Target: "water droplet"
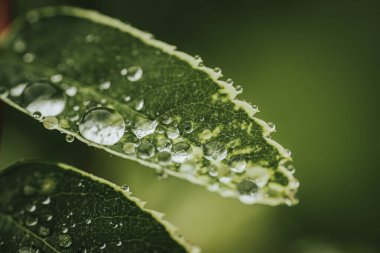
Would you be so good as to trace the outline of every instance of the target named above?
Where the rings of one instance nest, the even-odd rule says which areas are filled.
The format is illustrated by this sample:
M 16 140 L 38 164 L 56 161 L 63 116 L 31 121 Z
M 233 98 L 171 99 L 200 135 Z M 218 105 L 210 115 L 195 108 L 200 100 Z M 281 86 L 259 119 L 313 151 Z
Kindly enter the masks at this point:
M 233 85 L 234 82 L 233 81 L 231 78 L 228 78 L 226 81 L 227 84 L 229 85 Z
M 34 119 L 39 120 L 42 118 L 42 114 L 38 111 L 37 111 L 35 112 L 34 112 L 32 116 L 33 116 Z
M 178 128 L 172 127 L 168 127 L 168 129 L 166 131 L 167 137 L 171 139 L 175 139 L 179 136 L 179 132 Z
M 138 111 L 141 111 L 144 107 L 144 100 L 142 99 L 138 100 L 137 100 L 135 105 L 135 109 Z
M 251 105 L 254 110 L 257 110 L 258 108 L 258 106 L 256 105 Z
M 70 247 L 72 243 L 72 239 L 70 235 L 66 234 L 62 234 L 58 236 L 59 245 L 64 248 L 66 248 Z
M 117 112 L 112 109 L 103 107 L 99 107 L 87 111 L 85 115 L 82 119 L 79 125 L 79 129 L 82 136 L 88 140 L 98 144 L 107 145 L 114 145 L 121 139 L 124 134 L 125 130 L 125 123 L 123 117 Z
M 127 102 L 131 100 L 131 97 L 129 96 L 125 96 L 124 99 L 125 102 Z
M 122 241 L 118 241 L 116 245 L 118 247 L 120 247 L 122 245 Z
M 65 137 L 66 142 L 71 143 L 75 140 L 75 137 L 73 135 L 69 134 L 68 133 Z
M 58 120 L 57 118 L 52 116 L 48 116 L 43 119 L 43 125 L 46 129 L 51 130 L 57 129 L 58 125 Z
M 126 68 L 123 68 L 120 72 L 120 74 L 124 76 L 127 75 L 128 71 Z
M 170 140 L 168 139 L 159 139 L 157 142 L 157 150 L 161 152 L 162 151 L 170 151 L 172 147 L 172 144 Z
M 221 68 L 217 67 L 216 68 L 215 66 L 214 71 L 216 74 L 221 74 L 222 70 L 221 72 Z
M 90 224 L 92 222 L 91 219 L 86 219 L 85 222 L 86 224 Z
M 155 121 L 148 120 L 150 119 L 141 118 L 137 120 L 132 131 L 136 136 L 136 137 L 140 139 L 155 132 L 155 130 L 158 124 L 158 122 L 154 120 Z
M 21 96 L 25 89 L 27 85 L 26 83 L 21 83 L 15 86 L 16 87 L 11 88 L 10 93 L 11 96 L 13 97 L 17 97 Z
M 285 149 L 284 152 L 284 154 L 286 157 L 290 157 L 291 155 L 291 151 L 289 149 Z
M 25 247 L 20 247 L 22 248 L 18 249 L 18 253 L 39 253 L 39 250 L 31 247 L 23 246 Z
M 241 156 L 232 156 L 229 161 L 229 165 L 231 169 L 234 173 L 240 173 L 244 172 L 246 165 L 246 160 Z
M 224 159 L 227 155 L 227 151 L 222 144 L 216 141 L 213 141 L 209 142 L 204 145 L 205 157 L 206 159 L 211 160 L 220 161 Z
M 198 65 L 198 67 L 205 67 L 205 66 L 203 62 L 199 62 Z
M 50 80 L 52 81 L 50 82 L 56 83 L 60 83 L 58 82 L 62 81 L 63 77 L 61 74 L 57 74 L 52 76 L 51 76 Z
M 153 144 L 147 141 L 142 141 L 141 145 L 138 148 L 138 154 L 140 158 L 144 159 L 148 159 L 152 157 L 153 157 L 154 153 L 155 153 Z
M 42 226 L 40 226 L 39 229 L 39 235 L 43 237 L 45 237 L 49 236 L 50 232 L 50 229 L 46 227 Z
M 32 63 L 34 61 L 35 57 L 32 53 L 27 53 L 23 55 L 23 61 L 26 63 Z
M 125 184 L 121 186 L 121 190 L 125 192 L 128 192 L 129 194 L 130 190 L 130 189 L 128 185 L 126 184 Z
M 140 80 L 143 74 L 143 71 L 141 67 L 135 66 L 133 66 L 128 69 L 128 77 L 127 75 L 128 80 L 132 82 L 136 82 L 136 81 Z
M 111 82 L 109 81 L 105 81 L 107 82 L 104 82 L 99 85 L 99 89 L 102 90 L 106 90 L 110 88 L 111 86 Z
M 188 121 L 184 123 L 184 131 L 185 133 L 189 133 L 193 132 L 193 126 L 191 122 Z
M 35 211 L 36 209 L 36 205 L 32 204 L 30 205 L 28 205 L 26 206 L 26 210 L 31 213 Z
M 194 58 L 196 61 L 200 61 L 201 59 L 202 58 L 198 55 L 195 55 Z
M 164 115 L 162 117 L 162 123 L 166 125 L 170 124 L 172 122 L 172 118 L 170 116 Z
M 236 87 L 236 91 L 241 92 L 243 91 L 243 87 L 241 85 L 237 85 Z
M 191 152 L 192 148 L 191 147 L 188 143 L 184 142 L 181 142 L 174 145 L 173 144 L 173 149 L 172 160 L 177 163 L 182 163 L 187 160 L 191 157 Z
M 73 97 L 77 94 L 78 90 L 75 86 L 74 86 L 67 88 L 65 91 L 68 96 Z
M 44 219 L 47 221 L 51 221 L 53 217 L 54 216 L 50 214 L 46 214 L 45 216 L 44 214 Z
M 38 218 L 36 217 L 31 216 L 27 216 L 25 222 L 26 226 L 30 227 L 35 226 L 38 222 Z
M 14 44 L 13 43 L 13 48 L 15 52 L 20 53 L 24 52 L 26 49 L 26 43 L 24 41 L 20 40 L 16 40 Z
M 240 194 L 239 200 L 244 203 L 249 204 L 253 203 L 256 201 L 258 189 L 259 189 L 256 183 L 252 180 L 248 179 L 243 179 L 237 186 L 237 188 L 241 195 Z
M 63 227 L 62 232 L 63 233 L 67 233 L 68 232 L 68 228 L 67 227 Z
M 170 153 L 166 151 L 162 151 L 157 154 L 157 160 L 158 160 L 160 164 L 165 165 L 170 163 L 172 158 L 172 157 Z
M 272 122 L 268 122 L 267 124 L 271 131 L 275 131 L 276 127 L 274 123 Z
M 218 171 L 216 167 L 214 166 L 210 166 L 206 169 L 208 169 L 208 174 L 212 177 L 217 177 L 218 175 Z
M 28 111 L 32 113 L 39 111 L 44 117 L 49 116 L 56 116 L 62 113 L 65 107 L 66 103 L 64 94 L 62 90 L 57 86 L 49 82 L 45 81 L 38 81 L 26 87 L 22 95 L 25 106 Z
M 99 249 L 105 249 L 106 248 L 106 244 L 105 243 L 101 245 L 100 244 Z
M 129 155 L 134 154 L 136 150 L 135 151 L 136 147 L 135 149 L 135 144 L 131 142 L 128 142 L 123 145 L 123 149 L 124 153 L 129 154 Z

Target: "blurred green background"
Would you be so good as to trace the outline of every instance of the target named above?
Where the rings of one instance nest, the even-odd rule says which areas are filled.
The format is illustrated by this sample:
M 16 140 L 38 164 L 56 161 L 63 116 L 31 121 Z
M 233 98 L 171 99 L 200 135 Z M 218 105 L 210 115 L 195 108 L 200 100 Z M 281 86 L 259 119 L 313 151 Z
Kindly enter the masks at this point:
M 12 0 L 12 15 L 17 15 L 32 7 L 60 3 L 67 3 L 94 9 L 128 22 L 141 29 L 150 31 L 159 39 L 178 46 L 181 51 L 201 55 L 207 65 L 221 67 L 225 77 L 230 77 L 245 88 L 241 98 L 258 105 L 262 112 L 258 116 L 267 121 L 275 121 L 278 133 L 273 136 L 278 142 L 291 149 L 301 184 L 299 194 L 300 204 L 295 207 L 246 206 L 233 199 L 225 199 L 200 187 L 175 178 L 158 181 L 153 171 L 134 162 L 121 159 L 78 142 L 66 143 L 63 135 L 46 130 L 34 120 L 2 105 L 0 110 L 5 114 L 1 139 L 0 162 L 1 167 L 23 158 L 35 158 L 63 162 L 74 165 L 118 184 L 128 184 L 136 196 L 148 202 L 148 207 L 167 213 L 166 219 L 176 225 L 187 239 L 201 247 L 203 252 L 218 253 L 275 253 L 279 252 L 312 253 L 365 253 L 380 252 L 380 163 L 379 106 L 380 14 L 380 1 L 307 1 L 303 0 L 249 1 L 200 0 L 184 1 L 167 0 L 111 1 L 42 1 Z

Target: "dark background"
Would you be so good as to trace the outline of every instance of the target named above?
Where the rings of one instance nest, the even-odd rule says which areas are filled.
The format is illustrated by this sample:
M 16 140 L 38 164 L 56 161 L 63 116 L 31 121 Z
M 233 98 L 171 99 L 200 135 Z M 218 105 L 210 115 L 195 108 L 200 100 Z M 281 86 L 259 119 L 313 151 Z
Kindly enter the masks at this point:
M 232 77 L 236 83 L 245 87 L 241 97 L 259 106 L 262 112 L 258 116 L 267 121 L 275 121 L 278 132 L 273 136 L 278 142 L 291 149 L 297 170 L 296 175 L 300 180 L 300 205 L 292 207 L 245 206 L 235 200 L 223 198 L 200 187 L 175 178 L 160 181 L 156 179 L 153 171 L 134 162 L 121 159 L 78 142 L 66 143 L 63 136 L 56 132 L 48 132 L 34 120 L 3 105 L 0 110 L 5 114 L 0 153 L 0 167 L 4 166 L 22 158 L 37 158 L 64 162 L 74 165 L 119 184 L 127 183 L 136 196 L 148 202 L 148 207 L 167 213 L 166 218 L 178 227 L 187 239 L 201 246 L 204 252 L 227 253 L 276 252 L 332 253 L 371 253 L 380 251 L 380 188 L 379 184 L 380 170 L 379 100 L 380 18 L 380 6 L 377 1 L 294 1 L 223 1 L 219 0 L 165 1 L 150 0 L 126 1 L 35 1 L 19 0 L 12 2 L 12 15 L 15 16 L 33 7 L 66 2 L 98 10 L 106 14 L 128 22 L 139 28 L 153 33 L 159 39 L 178 46 L 181 51 L 201 55 L 207 65 L 221 67 L 225 77 Z

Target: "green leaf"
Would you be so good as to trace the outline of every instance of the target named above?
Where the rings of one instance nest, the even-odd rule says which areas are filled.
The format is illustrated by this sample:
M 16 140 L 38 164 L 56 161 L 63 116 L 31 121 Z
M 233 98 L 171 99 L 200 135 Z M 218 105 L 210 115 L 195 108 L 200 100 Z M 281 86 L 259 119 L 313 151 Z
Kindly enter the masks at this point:
M 74 137 L 88 144 L 125 158 L 135 160 L 162 173 L 167 173 L 206 187 L 224 196 L 238 198 L 245 203 L 261 203 L 275 205 L 284 203 L 291 205 L 297 202 L 295 195 L 299 184 L 293 175 L 294 169 L 289 151 L 271 139 L 270 134 L 275 127 L 253 116 L 258 108 L 235 98 L 241 91 L 233 86 L 230 80 L 222 81 L 220 69 L 212 70 L 204 66 L 200 58 L 176 51 L 175 47 L 156 40 L 150 35 L 121 22 L 94 12 L 70 7 L 40 9 L 29 13 L 15 22 L 0 57 L 0 82 L 2 86 L 2 100 L 41 121 L 49 129 L 56 129 L 68 135 L 67 140 L 72 141 Z
M 171 225 L 161 219 L 159 213 L 143 209 L 143 203 L 131 195 L 129 191 L 104 180 L 63 164 L 52 164 L 36 162 L 20 162 L 0 172 L 0 252 L 18 252 L 22 253 L 45 252 L 100 252 L 102 248 L 108 252 L 199 252 L 198 248 L 190 246 L 177 234 Z

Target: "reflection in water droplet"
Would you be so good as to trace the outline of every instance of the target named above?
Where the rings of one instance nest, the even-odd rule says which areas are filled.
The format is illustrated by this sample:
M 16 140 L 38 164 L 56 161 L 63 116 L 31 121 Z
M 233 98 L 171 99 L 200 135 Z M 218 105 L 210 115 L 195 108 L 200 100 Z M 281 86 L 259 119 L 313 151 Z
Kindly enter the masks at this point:
M 255 202 L 257 198 L 258 187 L 256 183 L 252 180 L 248 179 L 243 179 L 237 186 L 237 188 L 241 195 L 240 194 L 239 200 L 244 203 L 249 204 L 251 204 Z
M 159 139 L 157 142 L 157 150 L 160 151 L 170 151 L 172 147 L 172 144 L 170 140 L 168 139 Z
M 57 129 L 58 125 L 58 119 L 56 117 L 50 116 L 43 119 L 43 125 L 46 129 L 51 130 Z
M 128 75 L 127 77 L 129 81 L 134 82 L 140 80 L 143 74 L 143 71 L 141 67 L 135 66 L 133 66 L 128 69 Z
M 246 165 L 246 160 L 241 156 L 232 156 L 229 161 L 229 165 L 232 171 L 236 173 L 240 173 L 244 172 Z
M 26 87 L 22 95 L 24 104 L 27 110 L 32 113 L 39 111 L 44 117 L 49 116 L 56 116 L 63 112 L 66 103 L 64 94 L 62 90 L 57 86 L 49 82 L 45 81 L 38 81 Z
M 67 134 L 65 137 L 66 142 L 71 143 L 75 140 L 75 137 L 73 135 Z
M 176 139 L 179 135 L 179 131 L 178 128 L 172 127 L 168 127 L 167 131 L 166 129 L 166 133 L 168 137 L 168 138 L 172 139 Z
M 158 124 L 158 122 L 154 120 L 155 121 L 148 120 L 150 119 L 141 118 L 139 119 L 138 119 L 133 128 L 132 131 L 136 136 L 136 137 L 140 139 L 155 132 L 155 130 Z
M 72 239 L 70 235 L 66 234 L 62 234 L 58 236 L 59 245 L 64 248 L 66 248 L 70 247 L 72 243 Z
M 138 154 L 140 158 L 144 159 L 148 159 L 152 157 L 154 157 L 153 156 L 155 152 L 153 144 L 147 141 L 142 141 L 141 145 L 138 148 Z
M 205 154 L 205 158 L 209 160 L 221 161 L 222 160 L 227 156 L 227 151 L 223 146 L 222 144 L 216 141 L 212 141 L 207 143 L 206 143 L 204 147 Z
M 165 165 L 170 163 L 172 158 L 172 157 L 170 153 L 166 151 L 162 151 L 157 154 L 157 160 L 158 160 L 160 164 Z
M 128 154 L 130 155 L 135 153 L 135 144 L 131 142 L 128 142 L 123 145 L 123 149 L 124 153 Z
M 87 111 L 85 115 L 80 122 L 79 127 L 80 132 L 82 136 L 88 140 L 98 144 L 107 145 L 114 145 L 121 139 L 124 134 L 125 130 L 125 123 L 123 117 L 117 112 L 112 109 L 103 107 L 99 107 Z
M 174 145 L 173 148 L 172 160 L 177 163 L 182 163 L 187 160 L 191 157 L 191 147 L 188 143 L 184 142 L 181 142 Z

